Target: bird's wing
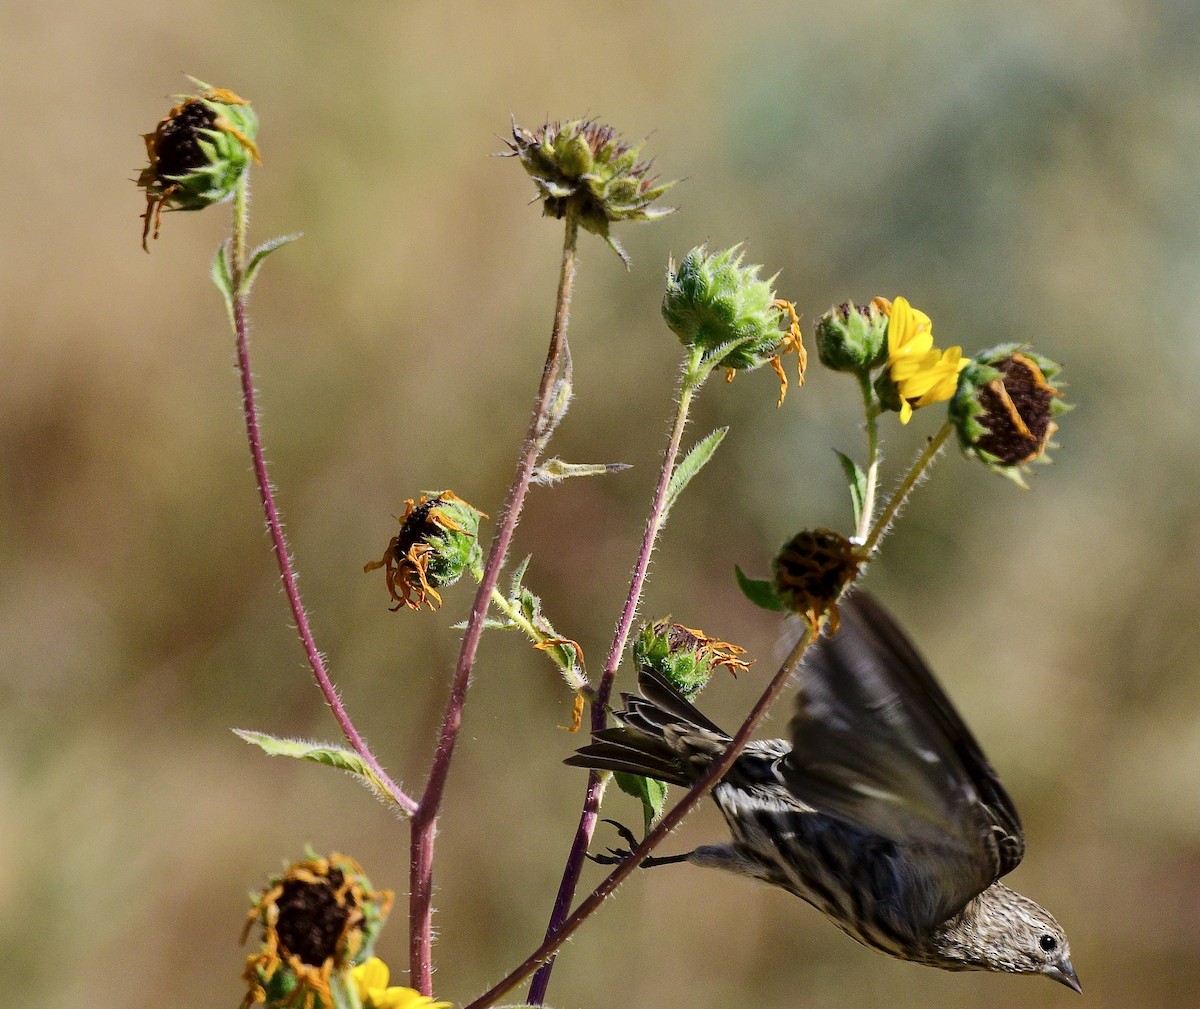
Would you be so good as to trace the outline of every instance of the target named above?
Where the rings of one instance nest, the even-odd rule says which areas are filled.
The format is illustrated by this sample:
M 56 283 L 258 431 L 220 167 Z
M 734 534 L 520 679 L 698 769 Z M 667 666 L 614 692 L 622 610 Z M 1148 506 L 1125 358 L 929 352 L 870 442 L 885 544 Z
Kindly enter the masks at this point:
M 1019 863 L 1024 851 L 1023 832 L 1015 806 L 974 738 L 910 642 L 889 615 L 869 596 L 860 592 L 843 603 L 840 631 L 815 643 L 802 667 L 796 714 L 789 725 L 793 748 L 779 769 L 795 796 L 821 811 L 859 825 L 912 852 L 906 887 L 917 893 L 930 916 L 955 914 L 965 903 Z

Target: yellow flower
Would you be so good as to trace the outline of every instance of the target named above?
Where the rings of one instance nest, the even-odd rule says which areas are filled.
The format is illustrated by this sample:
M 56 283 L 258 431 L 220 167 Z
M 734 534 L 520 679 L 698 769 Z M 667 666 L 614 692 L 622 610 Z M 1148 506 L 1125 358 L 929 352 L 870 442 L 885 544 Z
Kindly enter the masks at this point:
M 385 962 L 378 958 L 373 957 L 352 969 L 351 974 L 360 999 L 366 1009 L 450 1009 L 452 1003 L 435 1001 L 411 988 L 397 986 L 389 987 L 388 982 L 390 975 L 389 969 Z
M 922 407 L 950 399 L 955 393 L 959 373 L 968 363 L 962 356 L 961 346 L 953 346 L 943 352 L 934 347 L 931 320 L 926 314 L 912 307 L 904 297 L 897 297 L 891 306 L 887 333 L 888 343 L 889 373 L 899 392 L 901 423 L 908 424 L 914 407 Z

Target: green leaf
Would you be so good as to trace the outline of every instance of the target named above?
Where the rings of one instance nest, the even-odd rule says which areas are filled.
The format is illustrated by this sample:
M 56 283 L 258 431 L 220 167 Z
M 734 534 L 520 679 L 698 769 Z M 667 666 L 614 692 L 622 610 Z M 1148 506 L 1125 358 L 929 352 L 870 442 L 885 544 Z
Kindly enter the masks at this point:
M 524 577 L 532 558 L 532 554 L 528 554 L 517 566 L 513 573 L 511 583 L 510 598 L 518 595 L 522 588 L 522 584 Z
M 615 772 L 614 777 L 619 788 L 628 795 L 640 800 L 642 804 L 645 830 L 648 831 L 655 820 L 662 814 L 667 790 L 666 784 L 655 779 L 623 772 Z
M 294 233 L 269 240 L 256 248 L 250 255 L 244 276 L 241 293 L 244 297 L 248 295 L 263 261 L 267 256 L 281 247 L 302 237 L 302 233 Z
M 695 445 L 676 466 L 669 483 L 663 510 L 664 521 L 679 496 L 688 484 L 709 461 L 727 433 L 729 427 L 723 427 L 715 430 Z
M 738 586 L 746 597 L 757 606 L 767 610 L 781 612 L 787 609 L 776 593 L 773 582 L 769 580 L 750 579 L 737 565 L 735 569 Z
M 620 463 L 598 464 L 573 464 L 564 462 L 557 458 L 551 458 L 538 466 L 531 478 L 532 484 L 549 485 L 573 477 L 600 475 L 618 472 L 631 468 L 630 464 Z
M 234 733 L 247 742 L 257 746 L 270 756 L 284 756 L 325 765 L 347 772 L 357 777 L 382 796 L 384 791 L 380 782 L 362 758 L 352 750 L 332 744 L 280 738 L 264 733 L 246 730 L 234 729 Z
M 853 515 L 853 525 L 856 529 L 860 527 L 863 507 L 865 500 L 867 483 L 865 474 L 855 462 L 842 452 L 835 450 L 847 481 L 852 503 Z
M 212 263 L 210 272 L 212 280 L 222 295 L 230 322 L 234 326 L 234 298 L 232 278 L 228 258 L 229 244 L 228 240 L 218 247 Z

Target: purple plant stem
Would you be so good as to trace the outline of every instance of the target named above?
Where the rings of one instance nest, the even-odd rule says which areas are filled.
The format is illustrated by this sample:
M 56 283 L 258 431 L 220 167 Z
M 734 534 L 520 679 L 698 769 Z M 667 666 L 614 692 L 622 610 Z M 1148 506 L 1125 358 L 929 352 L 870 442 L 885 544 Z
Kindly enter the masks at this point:
M 407 814 L 413 815 L 418 805 L 392 780 L 356 729 L 338 696 L 313 637 L 309 621 L 302 602 L 263 453 L 248 347 L 245 298 L 239 295 L 233 301 L 238 366 L 241 380 L 243 406 L 249 447 L 264 513 L 285 594 L 313 676 L 344 736 L 355 752 L 361 757 L 391 801 Z M 240 263 L 235 266 L 234 289 L 240 287 L 242 272 Z
M 665 836 L 673 830 L 699 801 L 707 795 L 733 764 L 755 730 L 786 685 L 812 639 L 811 633 L 807 629 L 752 709 L 721 758 L 713 764 L 672 809 L 655 826 L 631 855 L 622 861 L 533 953 L 519 966 L 495 986 L 465 1007 L 465 1009 L 486 1009 L 518 985 L 537 968 L 548 961 L 560 947 L 599 906 L 643 861 Z
M 432 873 L 437 817 L 460 727 L 470 677 L 484 625 L 484 620 L 516 527 L 541 446 L 543 429 L 550 409 L 565 343 L 575 271 L 578 218 L 573 208 L 567 214 L 559 285 L 550 343 L 531 419 L 515 474 L 498 521 L 497 528 L 465 630 L 428 782 L 413 817 L 410 865 L 410 984 L 427 997 L 432 995 Z
M 602 730 L 607 725 L 607 707 L 615 677 L 639 603 L 656 537 L 663 523 L 665 503 L 695 386 L 685 376 L 679 397 L 674 425 L 664 456 L 650 514 L 647 520 L 639 553 L 635 563 L 624 608 L 620 617 L 591 710 L 593 733 Z M 596 825 L 603 792 L 598 771 L 590 771 L 583 806 L 546 932 L 548 941 L 563 924 L 572 902 Z M 554 964 L 553 956 L 538 968 L 530 987 L 528 1003 L 540 1007 L 544 1002 Z

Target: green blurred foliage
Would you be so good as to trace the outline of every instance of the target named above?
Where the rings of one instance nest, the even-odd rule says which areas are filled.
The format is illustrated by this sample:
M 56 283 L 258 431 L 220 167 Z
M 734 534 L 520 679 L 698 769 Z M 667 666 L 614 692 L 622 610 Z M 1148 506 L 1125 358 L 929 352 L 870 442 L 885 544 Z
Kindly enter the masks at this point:
M 200 13 L 120 1 L 102 6 L 52 1 L 0 10 L 7 142 L 1 155 L 0 636 L 0 931 L 10 1003 L 31 1009 L 237 1005 L 245 893 L 306 844 L 353 853 L 378 883 L 406 893 L 406 831 L 363 790 L 326 768 L 264 758 L 227 729 L 335 739 L 289 626 L 248 469 L 224 310 L 205 273 L 228 222 L 223 211 L 169 215 L 149 258 L 139 248 L 141 142 L 192 73 L 255 100 L 265 165 L 255 171 L 254 236 L 306 232 L 268 264 L 255 290 L 253 342 L 269 455 L 317 634 L 351 710 L 393 774 L 416 790 L 422 781 L 470 592 L 460 585 L 436 615 L 389 614 L 382 579 L 360 570 L 385 547 L 406 497 L 444 485 L 496 516 L 527 415 L 551 319 L 560 225 L 540 219 L 519 166 L 491 158 L 510 123 L 599 113 L 657 157 L 681 212 L 657 224 L 621 227 L 631 272 L 597 241 L 585 241 L 571 330 L 577 399 L 553 446 L 564 459 L 630 461 L 633 471 L 534 491 L 514 549 L 559 627 L 600 664 L 633 560 L 665 428 L 679 347 L 657 313 L 667 255 L 742 241 L 811 324 L 831 303 L 904 293 L 933 317 L 940 345 L 1029 340 L 1064 365 L 1072 402 L 1055 462 L 1026 494 L 952 454 L 917 495 L 868 579 L 917 637 L 1012 790 L 1026 821 L 1030 852 L 1014 881 L 1064 922 L 1092 1005 L 1185 1006 L 1200 986 L 1200 621 L 1200 426 L 1195 422 L 1200 204 L 1200 10 L 1192 2 L 896 3 L 611 4 L 605 12 L 552 3 L 220 3 Z M 637 875 L 566 950 L 550 993 L 558 1006 L 1047 1006 L 1072 995 L 1030 978 L 939 974 L 862 950 L 788 895 L 686 866 Z M 571 700 L 551 666 L 514 635 L 485 636 L 437 850 L 438 996 L 465 1003 L 540 939 L 582 797 L 583 773 L 562 767 Z M 717 721 L 735 723 L 772 662 L 777 620 L 741 600 L 732 566 L 762 575 L 774 550 L 801 526 L 849 526 L 835 447 L 861 453 L 852 380 L 820 371 L 777 412 L 769 372 L 704 389 L 692 431 L 733 425 L 721 451 L 674 510 L 643 607 L 750 647 L 759 671 L 714 682 L 703 703 Z M 887 463 L 895 473 L 937 421 L 920 413 L 910 428 L 887 427 Z M 675 851 L 724 831 L 707 807 L 671 840 Z M 400 979 L 407 944 L 401 909 L 379 945 Z M 606 812 L 633 821 L 637 807 L 613 791 Z

